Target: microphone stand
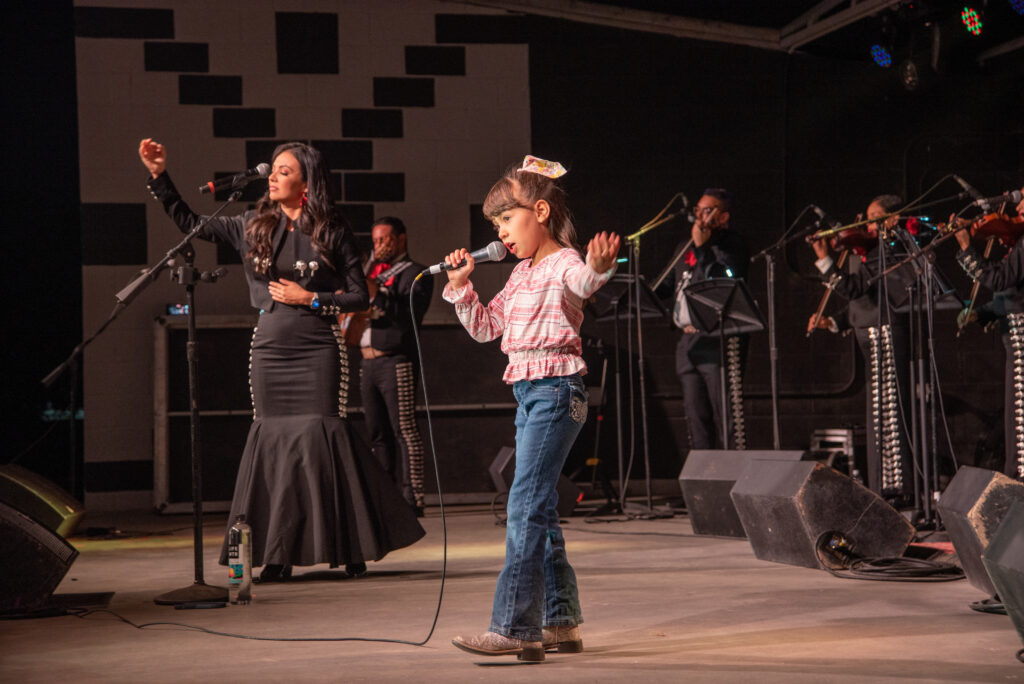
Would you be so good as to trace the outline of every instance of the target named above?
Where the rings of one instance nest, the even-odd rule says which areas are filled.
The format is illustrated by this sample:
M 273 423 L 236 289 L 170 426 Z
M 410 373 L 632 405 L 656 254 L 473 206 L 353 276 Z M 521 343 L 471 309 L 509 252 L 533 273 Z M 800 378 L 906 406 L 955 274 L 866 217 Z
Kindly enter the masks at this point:
M 227 601 L 227 588 L 205 584 L 203 570 L 201 453 L 200 449 L 199 412 L 197 398 L 197 349 L 194 298 L 195 282 L 214 282 L 226 272 L 222 268 L 212 273 L 198 273 L 194 267 L 194 250 L 190 242 L 198 235 L 209 221 L 241 197 L 242 189 L 236 189 L 216 211 L 205 217 L 155 264 L 145 270 L 115 296 L 117 303 L 107 320 L 90 336 L 77 345 L 66 360 L 59 365 L 41 381 L 48 388 L 67 370 L 72 369 L 72 384 L 71 397 L 74 402 L 79 361 L 88 345 L 99 336 L 162 271 L 172 266 L 174 257 L 180 254 L 186 265 L 174 267 L 171 278 L 186 287 L 188 311 L 188 340 L 187 347 L 189 375 L 190 434 L 193 510 L 194 583 L 190 586 L 165 593 L 155 598 L 154 602 L 161 605 L 208 601 Z M 72 404 L 69 410 L 74 421 L 75 408 Z M 76 450 L 72 444 L 73 458 Z
M 780 446 L 778 372 L 778 350 L 776 337 L 775 294 L 775 260 L 773 252 L 780 250 L 793 240 L 803 235 L 806 231 L 794 235 L 790 235 L 793 229 L 812 206 L 808 205 L 800 213 L 778 241 L 764 249 L 752 257 L 751 261 L 761 258 L 765 259 L 766 269 L 768 313 L 768 332 L 770 377 L 772 408 L 773 450 L 780 450 Z M 723 393 L 726 387 L 723 383 Z M 724 444 L 728 444 L 727 438 Z M 723 423 L 725 418 L 723 413 Z
M 632 316 L 636 316 L 637 360 L 637 370 L 639 379 L 641 441 L 643 452 L 645 472 L 645 489 L 647 505 L 643 512 L 649 514 L 653 512 L 653 505 L 647 413 L 645 379 L 645 368 L 642 327 L 642 289 L 639 270 L 640 238 L 648 232 L 686 213 L 686 203 L 684 195 L 684 205 L 681 210 L 650 222 L 625 238 L 630 247 L 630 272 L 633 288 L 633 301 L 627 312 L 627 322 Z M 626 498 L 628 486 L 628 477 L 622 484 L 619 501 L 624 511 L 630 506 Z M 631 434 L 631 444 L 635 444 L 636 435 L 634 430 Z M 630 402 L 631 416 L 633 403 L 632 398 Z M 632 395 L 633 382 L 629 387 Z

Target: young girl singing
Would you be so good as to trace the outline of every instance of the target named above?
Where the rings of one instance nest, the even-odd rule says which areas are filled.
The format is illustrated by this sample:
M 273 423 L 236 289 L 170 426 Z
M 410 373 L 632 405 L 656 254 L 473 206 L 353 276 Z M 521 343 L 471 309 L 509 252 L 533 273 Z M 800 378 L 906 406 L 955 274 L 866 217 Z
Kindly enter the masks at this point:
M 483 343 L 502 336 L 501 348 L 510 357 L 503 379 L 512 386 L 517 403 L 515 472 L 507 503 L 506 561 L 497 582 L 489 631 L 479 636 L 454 638 L 454 646 L 482 655 L 517 655 L 521 661 L 543 661 L 546 649 L 577 653 L 583 649 L 578 626 L 582 621 L 575 574 L 567 559 L 564 539 L 558 521 L 556 483 L 568 454 L 587 416 L 587 397 L 581 375 L 587 370 L 581 356 L 580 328 L 583 302 L 613 275 L 621 239 L 615 234 L 598 233 L 588 244 L 586 263 L 574 247 L 575 231 L 566 206 L 565 193 L 554 180 L 566 173 L 561 164 L 527 156 L 520 168 L 511 170 L 490 189 L 482 210 L 493 223 L 504 246 L 520 260 L 502 291 L 484 307 L 469 280 L 475 259 L 463 248 L 445 257 L 449 265 L 465 264 L 449 272 L 443 299 L 454 304 L 460 321 L 474 339 Z

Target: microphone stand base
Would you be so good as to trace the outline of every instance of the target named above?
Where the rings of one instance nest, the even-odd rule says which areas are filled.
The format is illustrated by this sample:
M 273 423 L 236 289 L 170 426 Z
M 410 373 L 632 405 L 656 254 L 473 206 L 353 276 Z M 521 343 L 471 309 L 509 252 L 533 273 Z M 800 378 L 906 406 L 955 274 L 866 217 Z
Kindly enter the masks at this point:
M 169 591 L 154 598 L 154 603 L 158 605 L 172 605 L 195 602 L 228 602 L 228 591 L 226 587 L 211 586 L 201 582 L 197 582 L 189 586 Z

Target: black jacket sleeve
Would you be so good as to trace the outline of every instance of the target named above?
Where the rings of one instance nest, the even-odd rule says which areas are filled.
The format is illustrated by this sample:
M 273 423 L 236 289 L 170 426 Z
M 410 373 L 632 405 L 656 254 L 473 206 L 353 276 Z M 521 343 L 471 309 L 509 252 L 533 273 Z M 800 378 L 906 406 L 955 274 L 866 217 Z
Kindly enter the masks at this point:
M 209 218 L 194 213 L 180 195 L 166 171 L 156 178 L 150 178 L 146 185 L 154 198 L 161 202 L 166 213 L 184 234 L 191 232 L 200 222 L 206 221 L 199 237 L 215 242 L 222 242 L 230 245 L 241 253 L 243 248 L 246 219 L 245 215 Z
M 980 281 L 982 285 L 994 291 L 998 291 L 1014 288 L 1020 288 L 1024 283 L 1024 248 L 1020 239 L 1003 260 L 985 260 L 977 251 L 973 245 L 969 245 L 967 249 L 960 251 L 957 255 L 957 260 L 971 278 Z

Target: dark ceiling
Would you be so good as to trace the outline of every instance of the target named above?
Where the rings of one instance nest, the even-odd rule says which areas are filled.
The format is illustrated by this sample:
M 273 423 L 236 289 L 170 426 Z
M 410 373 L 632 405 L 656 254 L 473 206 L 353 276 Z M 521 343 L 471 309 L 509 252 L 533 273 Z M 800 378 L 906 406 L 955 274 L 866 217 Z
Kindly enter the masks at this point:
M 911 54 L 934 53 L 938 61 L 952 67 L 964 62 L 997 64 L 1006 60 L 1024 60 L 1024 18 L 1013 6 L 1024 6 L 1024 0 L 905 0 L 847 24 L 798 47 L 796 51 L 827 57 L 848 60 L 869 60 L 869 46 L 883 40 L 891 41 L 895 60 L 900 61 Z M 766 0 L 592 0 L 593 4 L 654 13 L 681 18 L 776 30 L 783 29 L 806 13 L 820 6 L 834 5 L 820 19 L 825 20 L 855 6 L 850 1 L 826 3 L 819 0 L 784 0 L 777 2 Z M 981 14 L 983 29 L 980 36 L 969 35 L 964 28 L 960 16 L 964 5 L 973 5 Z

